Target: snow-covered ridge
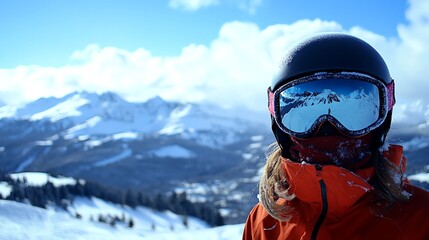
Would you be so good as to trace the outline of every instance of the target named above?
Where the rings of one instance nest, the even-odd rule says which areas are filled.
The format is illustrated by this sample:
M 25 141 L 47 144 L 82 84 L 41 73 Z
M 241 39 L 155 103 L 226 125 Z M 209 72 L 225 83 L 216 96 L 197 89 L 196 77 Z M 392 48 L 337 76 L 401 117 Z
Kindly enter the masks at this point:
M 46 173 L 38 172 L 23 172 L 21 173 L 16 173 L 10 174 L 10 177 L 16 181 L 21 181 L 21 182 L 25 181 L 28 186 L 42 186 L 50 182 L 56 187 L 64 185 L 75 185 L 77 181 L 79 181 L 79 183 L 84 184 L 85 182 L 84 180 L 77 180 L 73 178 L 67 177 L 55 177 L 51 176 Z
M 163 157 L 182 158 L 190 158 L 195 157 L 195 154 L 191 151 L 181 146 L 177 145 L 169 145 L 171 146 L 166 146 L 156 150 L 149 152 L 152 154 L 158 157 Z
M 22 106 L 0 106 L 0 121 L 4 118 L 20 120 L 24 119 L 32 121 L 48 121 L 66 128 L 60 134 L 69 139 L 81 136 L 114 135 L 113 138 L 135 138 L 146 135 L 180 135 L 185 138 L 199 141 L 202 144 L 209 145 L 228 144 L 237 140 L 236 134 L 245 131 L 249 124 L 260 124 L 261 118 L 248 118 L 249 113 L 238 114 L 234 111 L 207 104 L 191 104 L 168 102 L 159 97 L 155 97 L 143 103 L 128 102 L 117 95 L 110 92 L 99 95 L 94 93 L 80 92 L 75 92 L 60 98 L 43 98 Z
M 60 176 L 54 177 L 46 173 L 38 172 L 23 172 L 19 173 L 13 173 L 9 176 L 15 181 L 25 182 L 26 186 L 43 186 L 50 182 L 56 187 L 67 185 L 74 185 L 79 182 L 81 184 L 85 184 L 85 181 L 81 179 L 77 180 L 73 178 Z M 3 198 L 7 198 L 12 191 L 12 187 L 8 183 L 0 181 L 0 193 Z
M 52 120 L 51 121 L 55 122 L 64 118 L 77 116 L 81 116 L 81 112 L 77 110 L 82 106 L 89 103 L 89 100 L 82 97 L 82 96 L 78 95 L 74 95 L 64 101 L 57 104 L 51 108 L 47 109 L 47 110 L 36 113 L 31 116 L 30 119 L 35 120 L 39 120 L 45 118 L 49 118 Z
M 333 104 L 336 102 L 345 102 L 349 101 L 352 102 L 358 100 L 358 102 L 365 101 L 371 103 L 378 102 L 377 96 L 375 96 L 372 94 L 368 94 L 363 90 L 356 90 L 346 95 L 342 94 L 339 94 L 332 90 L 328 89 L 325 89 L 321 92 L 310 92 L 308 91 L 292 93 L 288 93 L 282 94 L 282 103 L 286 103 L 294 107 L 301 106 L 299 107 L 306 106 L 310 106 L 324 104 L 324 105 L 329 104 L 327 105 Z

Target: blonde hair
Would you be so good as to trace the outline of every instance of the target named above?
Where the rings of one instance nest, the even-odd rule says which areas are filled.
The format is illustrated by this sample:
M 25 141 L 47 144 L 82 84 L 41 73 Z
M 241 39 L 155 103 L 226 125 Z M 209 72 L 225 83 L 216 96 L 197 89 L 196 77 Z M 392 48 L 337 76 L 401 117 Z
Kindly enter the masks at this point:
M 259 199 L 261 203 L 269 214 L 273 217 L 281 221 L 287 221 L 291 218 L 293 211 L 293 207 L 287 204 L 287 200 L 290 201 L 296 197 L 288 192 L 289 184 L 283 173 L 282 169 L 281 150 L 276 143 L 272 143 L 269 148 L 271 153 L 269 155 L 265 164 L 264 171 L 261 177 L 259 187 Z M 279 201 L 280 198 L 286 200 L 286 201 Z
M 375 176 L 372 184 L 377 191 L 377 197 L 380 199 L 385 201 L 389 206 L 393 203 L 397 201 L 404 201 L 409 200 L 410 194 L 403 190 L 405 178 L 404 174 L 401 170 L 401 167 L 393 163 L 387 159 L 377 150 L 373 163 L 375 171 Z
M 260 202 L 271 216 L 281 221 L 287 221 L 296 213 L 291 203 L 295 199 L 295 195 L 289 192 L 289 184 L 282 170 L 282 163 L 281 150 L 276 142 L 269 146 L 269 152 L 260 181 L 259 186 L 259 198 Z M 383 157 L 381 153 L 377 151 L 374 157 L 374 161 L 375 175 L 372 184 L 376 191 L 375 201 L 377 202 L 384 201 L 386 209 L 395 202 L 408 200 L 409 196 L 407 192 L 403 191 L 404 179 L 399 167 Z

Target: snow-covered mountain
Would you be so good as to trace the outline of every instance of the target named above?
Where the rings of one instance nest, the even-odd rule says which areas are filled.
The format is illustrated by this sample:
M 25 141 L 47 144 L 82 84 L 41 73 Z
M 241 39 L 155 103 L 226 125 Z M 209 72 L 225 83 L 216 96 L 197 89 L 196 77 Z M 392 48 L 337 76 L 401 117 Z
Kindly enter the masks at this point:
M 23 106 L 4 106 L 0 108 L 0 119 L 4 118 L 37 121 L 49 121 L 64 128 L 61 134 L 66 138 L 72 138 L 99 135 L 109 135 L 125 133 L 134 133 L 134 137 L 152 135 L 180 135 L 187 139 L 196 140 L 203 144 L 221 146 L 227 145 L 237 140 L 236 135 L 245 131 L 250 121 L 243 121 L 247 116 L 238 117 L 225 114 L 226 110 L 212 105 L 183 104 L 165 101 L 159 97 L 153 98 L 144 103 L 136 103 L 128 102 L 117 95 L 110 92 L 99 95 L 85 92 L 75 92 L 60 98 L 43 98 Z M 255 118 L 254 123 L 262 121 Z M 205 136 L 210 133 L 210 137 Z
M 241 223 L 247 212 L 256 201 L 254 192 L 258 167 L 263 159 L 264 148 L 273 140 L 268 126 L 263 123 L 267 117 L 241 109 L 227 109 L 208 104 L 185 104 L 166 101 L 158 97 L 143 103 L 134 103 L 126 101 L 114 93 L 97 94 L 82 92 L 70 94 L 61 98 L 43 98 L 23 106 L 0 106 L 0 169 L 10 173 L 25 171 L 40 171 L 85 179 L 114 188 L 131 189 L 148 191 L 154 194 L 182 189 L 189 185 L 189 192 L 195 201 L 209 201 L 223 209 L 223 214 L 233 216 Z M 244 206 L 240 206 L 244 199 L 251 197 Z
M 342 94 L 339 94 L 334 91 L 330 89 L 324 89 L 323 91 L 319 92 L 316 91 L 312 92 L 307 91 L 294 93 L 290 92 L 285 93 L 281 95 L 283 102 L 288 103 L 295 107 L 298 106 L 302 107 L 305 106 L 309 106 L 327 104 L 333 104 L 336 102 L 346 102 L 350 101 L 363 102 L 361 101 L 368 102 L 379 102 L 373 94 L 368 94 L 362 89 L 351 92 L 346 95 Z

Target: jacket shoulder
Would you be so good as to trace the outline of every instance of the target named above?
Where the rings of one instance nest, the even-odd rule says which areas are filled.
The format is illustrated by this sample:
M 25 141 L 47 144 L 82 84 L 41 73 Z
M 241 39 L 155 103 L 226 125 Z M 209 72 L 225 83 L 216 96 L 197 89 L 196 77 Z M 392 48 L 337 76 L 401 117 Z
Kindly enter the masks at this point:
M 279 221 L 270 216 L 261 203 L 257 203 L 254 207 L 249 214 L 246 221 L 243 234 L 243 240 L 260 239 L 266 239 L 261 236 L 261 232 L 267 225 L 275 226 L 278 222 Z
M 413 238 L 411 237 L 410 239 L 429 239 L 429 228 L 426 226 L 429 226 L 429 209 L 428 205 L 429 201 L 429 192 L 423 189 L 413 185 L 407 184 L 404 189 L 410 196 L 408 201 L 398 203 L 394 208 L 392 217 L 397 221 L 398 225 L 402 228 L 405 233 L 409 234 L 409 236 L 416 236 Z
M 410 184 L 406 184 L 404 188 L 405 191 L 410 195 L 409 200 L 409 205 L 414 207 L 417 208 L 423 208 L 429 211 L 429 209 L 427 205 L 429 201 L 429 191 L 426 190 L 416 186 Z

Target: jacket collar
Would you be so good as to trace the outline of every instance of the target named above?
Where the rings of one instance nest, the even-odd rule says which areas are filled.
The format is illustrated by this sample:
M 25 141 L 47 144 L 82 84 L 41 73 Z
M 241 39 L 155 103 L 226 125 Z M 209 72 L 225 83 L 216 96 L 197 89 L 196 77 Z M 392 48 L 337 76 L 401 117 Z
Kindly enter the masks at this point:
M 332 165 L 325 165 L 320 168 L 313 164 L 300 163 L 294 162 L 286 158 L 282 158 L 282 168 L 289 183 L 289 193 L 294 194 L 298 200 L 313 205 L 322 203 L 322 198 L 320 181 L 322 180 L 326 186 L 326 190 L 328 206 L 328 215 L 342 215 L 364 195 L 374 189 L 369 182 L 374 175 L 374 167 L 364 169 L 360 169 L 352 172 L 344 168 Z M 405 158 L 402 157 L 402 146 L 392 145 L 386 151 L 382 153 L 386 158 L 396 165 L 400 166 L 401 170 L 405 170 Z

